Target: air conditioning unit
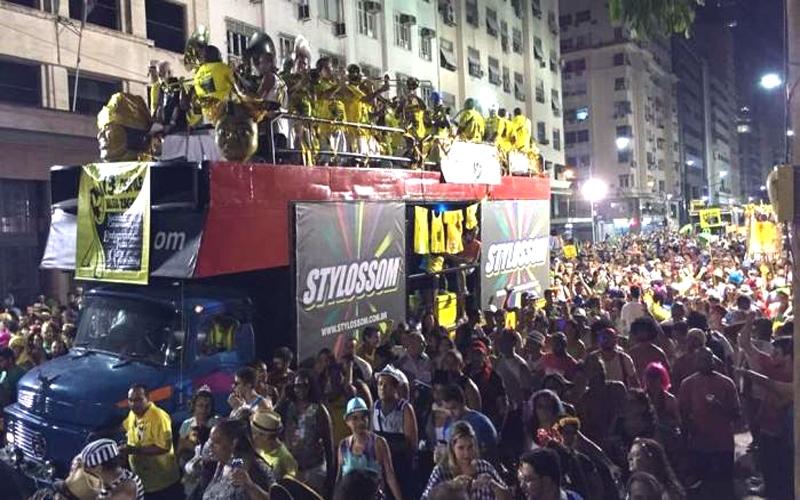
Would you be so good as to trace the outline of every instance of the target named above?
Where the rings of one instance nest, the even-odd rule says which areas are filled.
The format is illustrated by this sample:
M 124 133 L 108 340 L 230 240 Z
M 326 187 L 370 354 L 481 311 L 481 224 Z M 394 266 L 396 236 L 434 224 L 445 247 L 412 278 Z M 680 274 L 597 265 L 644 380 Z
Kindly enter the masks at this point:
M 298 19 L 299 20 L 308 20 L 311 18 L 310 13 L 310 6 L 307 4 L 303 5 L 298 5 L 297 13 Z
M 416 25 L 416 17 L 411 15 L 405 14 L 401 14 L 399 17 L 400 24 L 405 25 Z
M 343 22 L 338 22 L 334 24 L 334 33 L 336 37 L 343 37 L 347 36 L 346 28 L 346 24 Z
M 420 36 L 423 38 L 434 38 L 436 35 L 436 31 L 430 28 L 424 27 L 420 29 Z
M 364 10 L 368 13 L 378 13 L 382 11 L 382 6 L 380 2 L 368 0 L 363 3 Z

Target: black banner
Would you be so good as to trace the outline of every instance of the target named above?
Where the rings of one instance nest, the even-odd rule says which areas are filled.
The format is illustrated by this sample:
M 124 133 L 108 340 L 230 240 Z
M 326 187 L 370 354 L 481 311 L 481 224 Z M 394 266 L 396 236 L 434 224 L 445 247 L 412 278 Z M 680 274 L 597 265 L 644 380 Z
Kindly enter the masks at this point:
M 515 293 L 530 292 L 539 297 L 543 297 L 543 290 L 549 286 L 549 200 L 513 200 L 511 201 L 492 201 L 484 202 L 481 209 L 482 219 L 481 231 L 482 241 L 481 266 L 481 307 L 485 309 L 492 305 L 501 307 L 505 298 L 507 287 L 513 287 Z
M 295 208 L 295 288 L 298 343 L 298 360 L 313 356 L 323 347 L 333 348 L 337 336 L 361 331 L 367 325 L 384 325 L 388 320 L 403 321 L 405 316 L 405 210 L 403 202 L 321 202 L 317 203 L 296 203 Z

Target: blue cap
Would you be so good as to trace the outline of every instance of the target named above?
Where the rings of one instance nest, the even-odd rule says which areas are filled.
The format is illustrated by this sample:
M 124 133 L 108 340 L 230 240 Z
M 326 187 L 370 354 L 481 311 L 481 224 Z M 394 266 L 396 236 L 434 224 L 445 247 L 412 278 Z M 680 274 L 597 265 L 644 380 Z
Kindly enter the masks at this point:
M 358 397 L 354 397 L 348 401 L 346 408 L 345 419 L 349 416 L 354 413 L 361 412 L 368 412 L 369 410 L 365 402 L 362 398 Z

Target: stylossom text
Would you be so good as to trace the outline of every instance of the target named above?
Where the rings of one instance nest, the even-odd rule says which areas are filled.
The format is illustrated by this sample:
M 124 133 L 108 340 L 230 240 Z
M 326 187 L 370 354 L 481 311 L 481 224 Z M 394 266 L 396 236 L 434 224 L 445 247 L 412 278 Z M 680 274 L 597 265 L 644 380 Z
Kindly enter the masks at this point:
M 310 309 L 331 303 L 351 300 L 359 296 L 385 293 L 397 288 L 403 264 L 402 257 L 392 257 L 310 269 L 305 278 L 305 287 L 301 297 L 303 306 Z

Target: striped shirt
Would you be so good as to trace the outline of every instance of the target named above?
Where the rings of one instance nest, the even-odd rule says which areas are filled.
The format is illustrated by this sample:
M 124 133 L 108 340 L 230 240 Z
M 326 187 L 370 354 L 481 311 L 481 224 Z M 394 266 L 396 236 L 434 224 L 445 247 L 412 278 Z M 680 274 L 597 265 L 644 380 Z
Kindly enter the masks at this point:
M 446 464 L 439 464 L 433 469 L 427 485 L 422 495 L 422 500 L 428 500 L 433 489 L 439 484 L 451 480 L 455 478 Z M 495 500 L 495 492 L 493 486 L 474 486 L 469 493 L 470 500 Z M 499 476 L 494 467 L 488 462 L 479 458 L 476 462 L 476 477 L 484 474 L 488 474 L 498 483 L 505 486 L 504 482 Z

